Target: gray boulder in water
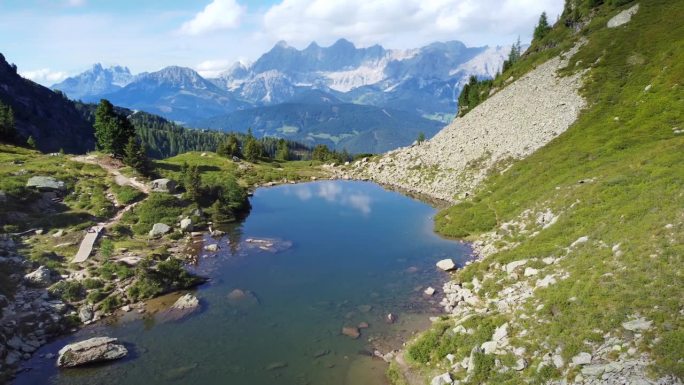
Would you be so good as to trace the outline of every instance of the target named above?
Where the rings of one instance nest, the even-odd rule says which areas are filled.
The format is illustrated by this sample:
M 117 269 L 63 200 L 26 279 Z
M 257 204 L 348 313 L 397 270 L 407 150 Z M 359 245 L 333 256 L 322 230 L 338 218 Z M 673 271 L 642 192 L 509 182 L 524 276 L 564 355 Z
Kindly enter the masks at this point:
M 97 337 L 67 345 L 60 350 L 57 362 L 58 367 L 73 367 L 81 365 L 99 362 L 119 359 L 125 357 L 128 352 L 125 346 L 118 342 L 118 339 L 109 337 Z

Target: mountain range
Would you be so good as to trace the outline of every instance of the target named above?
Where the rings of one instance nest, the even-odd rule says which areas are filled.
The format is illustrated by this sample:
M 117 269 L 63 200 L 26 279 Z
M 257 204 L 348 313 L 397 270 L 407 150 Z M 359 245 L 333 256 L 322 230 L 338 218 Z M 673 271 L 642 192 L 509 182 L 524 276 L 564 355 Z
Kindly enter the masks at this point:
M 509 47 L 469 47 L 458 41 L 435 43 L 421 48 L 404 50 L 390 50 L 377 45 L 360 49 L 347 40 L 341 39 L 327 48 L 314 43 L 300 50 L 281 41 L 252 64 L 238 63 L 216 78 L 206 79 L 190 68 L 171 66 L 158 71 L 132 75 L 127 68 L 118 66 L 107 68 L 97 64 L 87 71 L 51 86 L 72 98 L 90 102 L 105 98 L 117 105 L 160 115 L 187 126 L 244 132 L 250 127 L 260 134 L 277 136 L 312 144 L 322 143 L 340 149 L 345 148 L 352 152 L 380 152 L 411 143 L 419 131 L 431 137 L 442 124 L 449 122 L 456 112 L 458 94 L 471 75 L 480 78 L 491 78 L 499 71 Z M 358 116 L 372 117 L 370 125 Z M 402 124 L 397 124 L 396 116 L 402 116 Z M 371 142 L 363 138 L 374 138 Z

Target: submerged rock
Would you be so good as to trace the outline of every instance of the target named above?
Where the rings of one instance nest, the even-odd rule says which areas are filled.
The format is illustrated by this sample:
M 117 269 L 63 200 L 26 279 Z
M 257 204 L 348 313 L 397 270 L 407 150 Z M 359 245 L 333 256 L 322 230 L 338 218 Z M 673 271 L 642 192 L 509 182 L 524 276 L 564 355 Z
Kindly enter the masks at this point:
M 60 350 L 57 362 L 59 367 L 72 367 L 92 363 L 119 359 L 125 357 L 128 352 L 125 346 L 118 342 L 118 339 L 109 337 L 97 337 L 67 345 Z
M 189 293 L 178 298 L 176 301 L 169 309 L 162 313 L 162 320 L 169 321 L 173 321 L 181 319 L 199 310 L 200 308 L 200 303 L 197 297 Z
M 358 339 L 360 336 L 360 332 L 358 328 L 356 327 L 343 327 L 342 330 L 342 334 L 349 337 L 354 339 Z

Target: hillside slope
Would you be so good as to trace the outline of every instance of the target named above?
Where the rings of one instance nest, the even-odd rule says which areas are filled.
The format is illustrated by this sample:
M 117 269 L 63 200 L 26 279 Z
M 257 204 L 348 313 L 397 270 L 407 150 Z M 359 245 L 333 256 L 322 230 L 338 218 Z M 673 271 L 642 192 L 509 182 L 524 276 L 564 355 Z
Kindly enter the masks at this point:
M 30 135 L 34 138 L 39 149 L 46 152 L 56 152 L 61 149 L 73 153 L 81 153 L 94 148 L 94 141 L 93 128 L 82 116 L 73 103 L 61 94 L 39 85 L 18 75 L 15 67 L 6 62 L 4 56 L 0 53 L 0 102 L 10 106 L 14 113 L 16 128 L 19 136 L 18 140 L 23 144 Z
M 460 122 L 475 119 L 508 90 L 511 106 L 527 99 L 532 89 L 520 88 L 526 77 L 535 76 L 548 58 L 583 40 L 587 40 L 560 70 L 562 83 L 576 77 L 582 80 L 580 92 L 587 104 L 574 122 L 559 105 L 547 118 L 570 126 L 558 136 L 530 128 L 537 119 L 500 139 L 488 132 L 511 129 L 507 119 L 518 111 L 488 115 L 472 128 L 494 140 L 489 148 L 492 155 L 479 158 L 475 154 L 459 161 L 459 147 L 479 155 L 488 153 L 463 142 L 448 148 L 450 136 L 459 138 L 454 125 L 420 147 L 402 150 L 351 167 L 344 171 L 460 203 L 443 211 L 436 218 L 436 230 L 445 235 L 471 240 L 480 259 L 453 274 L 453 281 L 445 285 L 443 305 L 448 315 L 410 345 L 404 354 L 407 364 L 394 362 L 389 373 L 396 383 L 402 383 L 402 372 L 417 372 L 427 379 L 446 373 L 444 384 L 456 379 L 461 384 L 508 384 L 531 383 L 564 384 L 681 384 L 684 373 L 684 287 L 683 283 L 684 208 L 684 92 L 680 83 L 684 76 L 684 1 L 651 1 L 638 3 L 628 1 L 610 2 L 593 7 L 587 2 L 569 1 L 561 21 L 545 39 L 535 42 L 524 59 L 501 78 L 520 78 L 468 113 Z M 413 156 L 424 156 L 423 148 L 438 149 L 445 162 L 435 162 L 418 173 Z M 544 100 L 553 101 L 568 94 L 552 92 Z M 517 161 L 506 161 L 508 155 L 526 156 Z M 405 174 L 418 180 L 392 180 Z M 609 29 L 618 20 L 629 21 Z M 421 177 L 429 186 L 418 186 Z

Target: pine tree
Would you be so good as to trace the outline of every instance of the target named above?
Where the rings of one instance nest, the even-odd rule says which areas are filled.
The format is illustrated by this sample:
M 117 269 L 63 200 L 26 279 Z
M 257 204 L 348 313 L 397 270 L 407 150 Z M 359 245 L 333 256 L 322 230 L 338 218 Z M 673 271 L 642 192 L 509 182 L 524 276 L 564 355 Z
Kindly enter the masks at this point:
M 276 159 L 283 161 L 287 161 L 291 159 L 291 156 L 288 144 L 284 139 L 278 140 L 275 156 Z
M 227 136 L 228 137 L 218 145 L 217 152 L 220 156 L 229 157 L 236 157 L 240 158 L 242 155 L 240 151 L 240 147 L 239 142 L 235 134 L 232 133 Z
M 16 132 L 13 111 L 10 107 L 0 103 L 0 141 L 13 142 L 15 139 Z
M 243 149 L 243 154 L 245 159 L 251 162 L 255 162 L 259 160 L 264 154 L 264 149 L 262 144 L 253 136 L 251 128 L 248 129 L 248 133 L 247 137 L 244 142 Z
M 149 171 L 149 161 L 147 158 L 144 148 L 135 136 L 131 136 L 124 150 L 123 163 L 133 168 L 141 174 L 143 175 L 147 175 Z
M 112 104 L 107 99 L 102 99 L 96 109 L 94 125 L 97 149 L 112 154 L 116 157 L 122 157 L 124 154 L 124 150 L 130 138 L 135 136 L 135 130 L 133 126 L 126 117 L 115 112 Z
M 183 185 L 186 191 L 185 196 L 189 201 L 198 202 L 202 194 L 201 193 L 202 188 L 201 179 L 200 173 L 197 165 L 188 166 L 185 163 L 184 166 Z
M 416 141 L 419 143 L 421 143 L 425 141 L 425 134 L 423 132 L 419 132 L 418 136 Z
M 551 29 L 551 28 L 548 22 L 546 13 L 544 12 L 543 12 L 540 17 L 538 24 L 535 29 L 534 32 L 534 40 L 539 40 L 545 37 Z
M 37 144 L 36 143 L 35 138 L 34 140 L 33 136 L 29 136 L 26 143 L 28 147 L 32 149 L 36 149 Z

